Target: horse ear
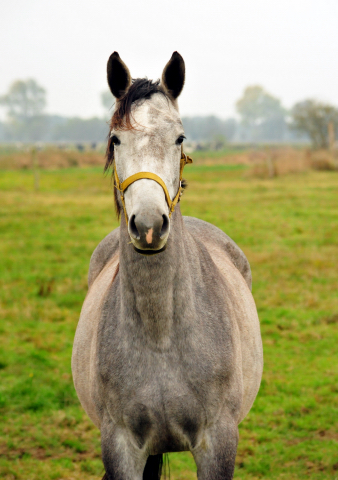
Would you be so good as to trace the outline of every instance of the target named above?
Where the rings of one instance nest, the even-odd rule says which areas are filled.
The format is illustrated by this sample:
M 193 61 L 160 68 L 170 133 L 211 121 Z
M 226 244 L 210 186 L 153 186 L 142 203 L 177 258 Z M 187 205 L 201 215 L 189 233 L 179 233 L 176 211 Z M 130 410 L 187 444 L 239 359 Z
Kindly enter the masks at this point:
M 176 51 L 175 51 L 169 61 L 166 65 L 163 71 L 161 84 L 170 97 L 176 99 L 180 94 L 183 88 L 185 80 L 185 64 L 183 59 L 181 55 Z
M 131 84 L 131 76 L 128 68 L 122 60 L 117 52 L 114 52 L 109 58 L 107 65 L 107 79 L 109 87 L 111 91 L 115 98 L 119 99 L 126 93 L 129 88 Z

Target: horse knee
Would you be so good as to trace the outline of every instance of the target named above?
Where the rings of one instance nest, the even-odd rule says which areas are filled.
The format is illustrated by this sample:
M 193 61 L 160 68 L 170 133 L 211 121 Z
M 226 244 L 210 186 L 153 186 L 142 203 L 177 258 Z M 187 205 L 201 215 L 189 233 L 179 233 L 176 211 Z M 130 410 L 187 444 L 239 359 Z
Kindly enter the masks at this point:
M 197 467 L 197 474 L 198 480 L 232 480 L 234 472 L 238 440 L 238 429 L 236 423 L 221 427 L 217 426 L 212 432 L 206 432 L 205 437 L 193 453 Z
M 102 480 L 142 480 L 144 467 L 145 467 L 147 456 L 143 451 L 134 447 L 128 440 L 124 432 L 114 428 L 111 422 L 103 422 L 101 429 L 101 438 L 102 458 L 106 473 Z

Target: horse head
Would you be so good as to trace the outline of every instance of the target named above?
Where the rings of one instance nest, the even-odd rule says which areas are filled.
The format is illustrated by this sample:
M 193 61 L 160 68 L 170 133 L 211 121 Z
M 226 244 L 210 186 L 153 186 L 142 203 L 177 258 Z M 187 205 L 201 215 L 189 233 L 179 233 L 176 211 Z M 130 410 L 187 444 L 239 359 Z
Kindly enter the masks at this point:
M 129 70 L 116 51 L 109 58 L 107 66 L 107 78 L 110 89 L 116 100 L 115 107 L 110 126 L 110 134 L 108 144 L 106 169 L 112 164 L 114 171 L 115 199 L 118 214 L 123 207 L 131 242 L 138 253 L 149 254 L 157 253 L 165 249 L 170 231 L 170 217 L 182 192 L 181 185 L 183 166 L 191 160 L 183 154 L 182 145 L 184 138 L 184 131 L 178 108 L 177 99 L 183 89 L 185 78 L 185 69 L 184 60 L 178 52 L 174 52 L 162 73 L 161 81 L 154 82 L 147 79 L 132 79 Z

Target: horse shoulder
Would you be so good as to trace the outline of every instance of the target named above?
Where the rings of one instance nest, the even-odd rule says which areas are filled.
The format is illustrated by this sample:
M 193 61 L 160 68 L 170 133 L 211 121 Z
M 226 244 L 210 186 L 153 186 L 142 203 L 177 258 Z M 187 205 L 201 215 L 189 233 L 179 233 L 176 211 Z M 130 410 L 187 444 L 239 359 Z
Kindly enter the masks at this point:
M 250 265 L 245 255 L 238 245 L 226 234 L 221 230 L 215 226 L 205 221 L 192 217 L 184 217 L 184 222 L 186 227 L 193 236 L 202 240 L 207 246 L 214 245 L 219 250 L 223 251 L 239 271 L 245 280 L 250 290 L 252 289 L 252 278 Z
M 99 244 L 95 249 L 91 257 L 89 268 L 88 277 L 88 287 L 90 288 L 94 281 L 109 261 L 112 258 L 118 253 L 119 245 L 119 234 L 120 226 L 118 228 L 109 233 Z
M 82 308 L 80 318 L 77 327 L 74 341 L 72 359 L 72 370 L 74 385 L 79 399 L 84 409 L 95 425 L 99 428 L 101 423 L 99 403 L 97 394 L 98 390 L 95 365 L 96 365 L 96 358 L 97 338 L 103 303 L 109 288 L 117 275 L 119 266 L 119 234 L 117 229 L 110 233 L 98 246 L 95 250 L 91 258 L 89 270 L 88 281 L 89 289 Z

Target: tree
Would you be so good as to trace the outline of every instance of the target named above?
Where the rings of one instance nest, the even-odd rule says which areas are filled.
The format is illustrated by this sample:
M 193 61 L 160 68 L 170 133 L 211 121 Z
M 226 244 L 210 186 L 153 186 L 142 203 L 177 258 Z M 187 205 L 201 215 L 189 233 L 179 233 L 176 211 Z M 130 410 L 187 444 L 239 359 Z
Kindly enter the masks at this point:
M 328 131 L 330 122 L 332 124 L 337 136 L 338 130 L 338 109 L 331 105 L 323 103 L 310 99 L 296 103 L 292 109 L 291 113 L 292 119 L 292 127 L 299 131 L 307 134 L 311 140 L 314 148 L 329 148 L 329 136 Z
M 4 106 L 7 110 L 7 115 L 9 120 L 8 131 L 8 136 L 11 140 L 30 141 L 34 141 L 41 140 L 46 131 L 47 127 L 46 117 L 42 114 L 46 104 L 46 90 L 33 79 L 27 80 L 18 80 L 12 83 L 7 94 L 0 97 L 0 105 Z
M 21 80 L 14 81 L 9 89 L 8 93 L 0 98 L 0 104 L 7 108 L 7 113 L 10 120 L 17 121 L 21 121 L 25 122 L 31 118 L 42 114 L 46 104 L 46 92 L 44 88 L 39 85 L 34 79 L 29 79 L 25 81 Z
M 286 111 L 282 106 L 280 100 L 274 97 L 257 84 L 253 86 L 249 86 L 245 89 L 242 97 L 237 101 L 236 106 L 237 111 L 241 117 L 242 124 L 246 129 L 250 140 L 283 140 L 285 135 L 286 127 L 286 120 L 285 122 Z

